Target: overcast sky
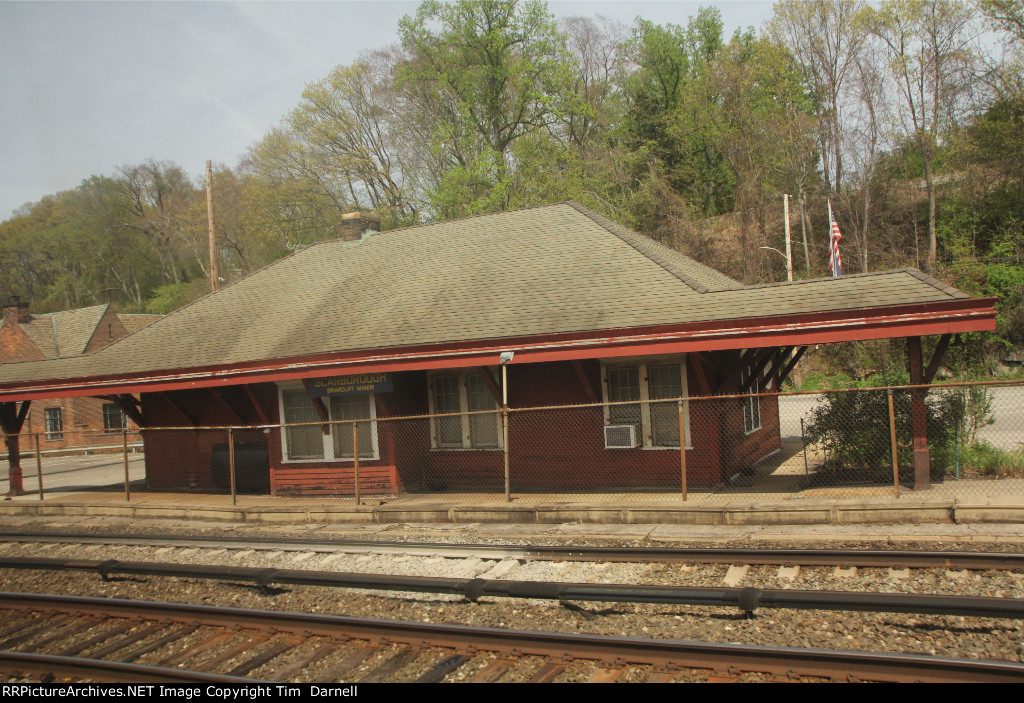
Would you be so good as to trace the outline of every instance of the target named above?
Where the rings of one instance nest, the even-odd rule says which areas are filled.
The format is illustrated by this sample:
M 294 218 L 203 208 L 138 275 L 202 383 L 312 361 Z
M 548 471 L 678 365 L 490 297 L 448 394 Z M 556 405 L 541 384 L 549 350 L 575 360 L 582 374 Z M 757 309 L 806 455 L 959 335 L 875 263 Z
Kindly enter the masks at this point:
M 334 66 L 353 62 L 360 52 L 397 41 L 397 20 L 414 12 L 419 2 L 361 0 L 305 2 L 23 2 L 0 0 L 0 221 L 20 206 L 52 193 L 73 188 L 91 175 L 111 175 L 119 165 L 139 163 L 149 158 L 176 162 L 199 179 L 208 159 L 234 167 L 246 150 L 297 105 L 304 85 L 325 77 Z M 661 1 L 591 0 L 587 2 L 549 2 L 550 9 L 559 16 L 600 14 L 630 24 L 637 15 L 657 23 L 684 24 L 703 4 L 720 7 L 727 33 L 739 26 L 759 26 L 772 14 L 769 0 Z

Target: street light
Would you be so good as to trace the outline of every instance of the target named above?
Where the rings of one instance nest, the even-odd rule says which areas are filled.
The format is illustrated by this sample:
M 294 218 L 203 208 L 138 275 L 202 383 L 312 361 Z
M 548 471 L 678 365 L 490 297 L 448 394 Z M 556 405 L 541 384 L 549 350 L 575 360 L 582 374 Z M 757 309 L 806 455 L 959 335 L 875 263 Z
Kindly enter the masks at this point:
M 774 252 L 778 254 L 784 258 L 787 262 L 787 281 L 793 281 L 793 277 L 792 264 L 791 258 L 781 251 L 773 247 L 762 246 L 758 249 L 765 250 L 769 250 Z

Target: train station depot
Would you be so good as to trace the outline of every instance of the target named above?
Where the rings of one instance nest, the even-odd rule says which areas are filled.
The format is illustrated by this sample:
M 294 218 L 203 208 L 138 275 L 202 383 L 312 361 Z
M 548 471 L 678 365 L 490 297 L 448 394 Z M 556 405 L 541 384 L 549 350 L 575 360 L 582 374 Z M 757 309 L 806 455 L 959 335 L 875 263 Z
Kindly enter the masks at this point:
M 0 423 L 12 444 L 29 403 L 41 399 L 92 396 L 116 402 L 140 428 L 262 426 L 237 432 L 236 441 L 265 449 L 266 492 L 344 494 L 352 491 L 353 437 L 341 437 L 334 420 L 365 419 L 359 462 L 367 492 L 432 491 L 442 473 L 446 489 L 471 488 L 499 478 L 505 445 L 500 413 L 472 415 L 506 405 L 511 409 L 776 391 L 805 349 L 822 343 L 907 337 L 912 382 L 929 382 L 951 334 L 995 329 L 994 299 L 975 299 L 912 269 L 749 287 L 573 202 L 384 231 L 356 241 L 326 241 L 309 246 L 90 354 L 0 365 Z M 561 421 L 509 424 L 516 491 L 614 487 L 624 461 L 641 470 L 652 488 L 678 483 L 680 436 L 686 439 L 685 461 L 691 485 L 715 485 L 780 446 L 777 398 L 768 396 L 725 403 L 688 403 L 683 422 L 647 412 L 626 419 L 612 412 L 561 411 Z M 147 481 L 156 490 L 216 488 L 211 458 L 223 433 L 144 431 Z M 921 336 L 942 335 L 936 356 L 922 360 Z M 384 418 L 443 414 L 448 418 L 403 425 Z M 293 431 L 263 427 L 296 422 L 326 423 Z M 917 488 L 927 488 L 928 477 L 915 458 Z

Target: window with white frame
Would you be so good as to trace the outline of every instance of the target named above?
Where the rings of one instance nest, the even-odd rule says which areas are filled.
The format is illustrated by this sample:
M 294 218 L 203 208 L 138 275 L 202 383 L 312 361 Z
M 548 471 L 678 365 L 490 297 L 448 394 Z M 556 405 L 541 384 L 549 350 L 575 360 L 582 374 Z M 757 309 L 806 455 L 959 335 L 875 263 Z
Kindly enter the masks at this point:
M 755 395 L 748 398 L 742 398 L 744 423 L 744 430 L 745 434 L 749 434 L 761 428 L 760 413 L 760 398 Z M 745 369 L 741 374 L 741 387 L 743 387 L 751 377 L 752 369 Z M 747 392 L 754 394 L 759 393 L 759 387 L 758 380 L 755 378 L 752 382 Z
M 431 415 L 447 415 L 431 419 L 432 435 L 431 444 L 433 449 L 502 449 L 502 428 L 498 402 L 479 369 L 473 368 L 461 371 L 432 373 L 429 377 L 429 391 L 430 411 Z
M 680 444 L 678 399 L 687 396 L 685 357 L 668 359 L 645 359 L 602 362 L 602 387 L 605 403 L 606 447 L 641 446 L 645 448 L 678 448 Z M 689 423 L 688 403 L 683 401 L 684 423 L 687 447 L 691 446 Z M 633 428 L 631 432 L 622 433 L 629 427 Z
M 279 387 L 280 415 L 282 419 L 282 452 L 284 462 L 333 461 L 354 461 L 354 441 L 351 423 L 331 424 L 329 433 L 324 435 L 322 427 L 323 421 L 306 389 L 300 384 L 295 386 L 287 385 Z M 376 414 L 373 394 L 332 395 L 323 399 L 330 422 L 350 420 L 367 420 L 357 423 L 359 454 L 360 459 L 379 459 Z
M 62 429 L 62 412 L 61 408 L 46 408 L 44 413 L 45 417 L 45 432 L 46 440 L 51 441 L 57 441 L 62 440 L 63 436 Z

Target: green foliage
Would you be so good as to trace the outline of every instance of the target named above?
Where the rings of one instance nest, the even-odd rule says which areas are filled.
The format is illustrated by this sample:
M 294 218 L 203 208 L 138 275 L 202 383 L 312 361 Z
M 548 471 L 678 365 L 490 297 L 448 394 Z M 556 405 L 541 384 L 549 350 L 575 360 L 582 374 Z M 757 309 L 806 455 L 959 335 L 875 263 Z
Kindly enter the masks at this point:
M 823 447 L 826 457 L 825 471 L 844 474 L 853 480 L 868 481 L 886 480 L 885 476 L 891 476 L 891 439 L 887 391 L 851 391 L 826 394 L 811 414 L 805 436 L 808 442 Z M 930 395 L 925 399 L 928 444 L 932 450 L 952 448 L 956 435 L 956 428 L 964 414 L 963 399 L 955 394 Z M 912 391 L 895 390 L 893 397 L 899 467 L 902 475 L 913 469 Z M 885 381 L 881 376 L 864 380 L 868 386 L 883 386 Z M 941 466 L 941 462 L 933 462 L 933 474 L 936 467 Z
M 958 464 L 961 476 L 1008 477 L 1024 477 L 1024 450 L 1002 450 L 987 443 L 981 442 L 973 445 L 961 446 L 958 454 L 948 449 L 941 452 L 938 459 L 945 468 L 947 475 L 953 474 Z
M 404 17 L 399 26 L 403 46 L 412 57 L 399 68 L 397 87 L 424 93 L 419 105 L 429 111 L 423 116 L 432 123 L 432 149 L 436 161 L 445 165 L 430 196 L 437 211 L 446 217 L 507 209 L 516 196 L 518 162 L 510 156 L 512 148 L 519 140 L 551 128 L 571 112 L 586 112 L 590 109 L 572 90 L 574 78 L 564 38 L 558 31 L 545 3 L 530 0 L 521 4 L 510 0 L 470 0 L 453 4 L 431 1 L 422 3 L 415 16 Z
M 168 314 L 194 299 L 194 286 L 188 283 L 179 283 L 160 286 L 154 289 L 152 298 L 145 302 L 145 312 L 152 314 Z

